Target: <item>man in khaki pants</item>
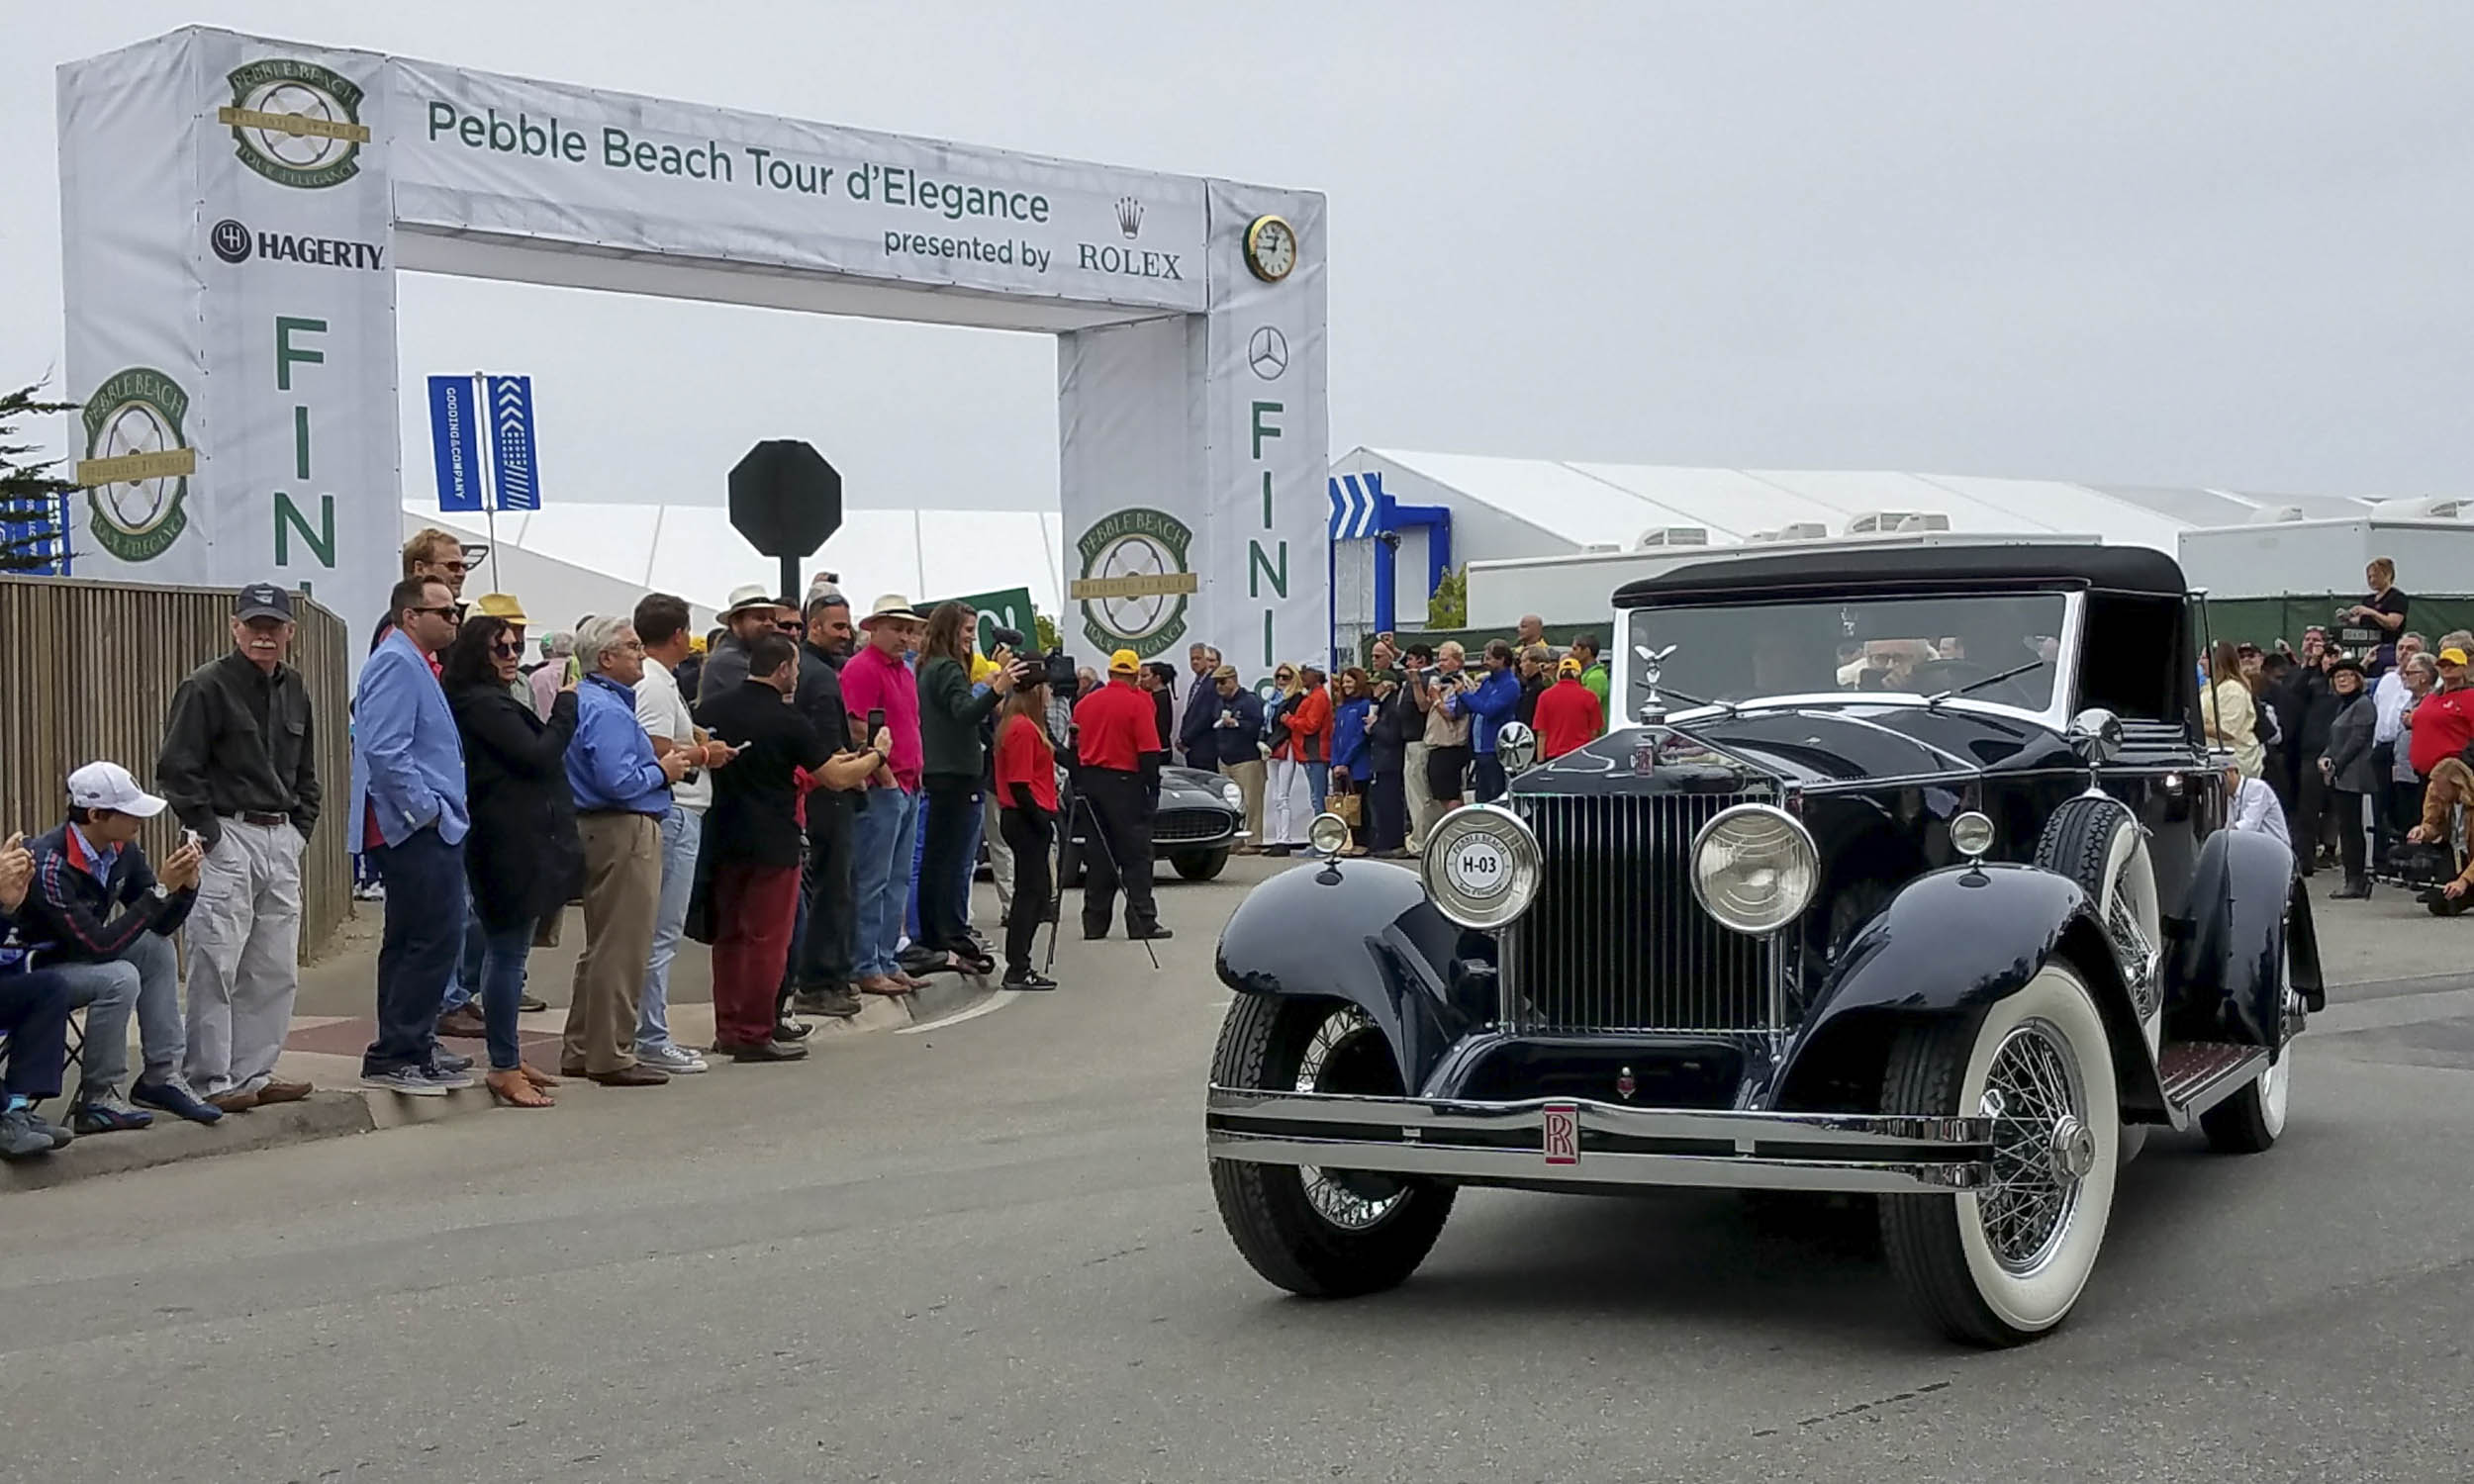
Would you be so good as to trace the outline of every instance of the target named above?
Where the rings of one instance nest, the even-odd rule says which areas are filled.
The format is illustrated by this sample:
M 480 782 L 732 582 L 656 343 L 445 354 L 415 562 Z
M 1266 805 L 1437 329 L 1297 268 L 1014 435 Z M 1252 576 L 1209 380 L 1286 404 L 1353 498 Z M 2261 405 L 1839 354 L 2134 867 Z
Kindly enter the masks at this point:
M 247 586 L 237 595 L 230 626 L 235 648 L 194 671 L 175 692 L 157 764 L 158 788 L 205 849 L 197 903 L 186 923 L 189 979 L 185 1076 L 194 1093 L 227 1113 L 305 1098 L 311 1084 L 274 1075 L 296 997 L 302 855 L 322 803 L 310 698 L 301 676 L 285 662 L 296 632 L 292 600 L 282 587 L 269 583 Z
M 689 752 L 677 748 L 656 759 L 649 737 L 636 721 L 632 687 L 643 674 L 644 650 L 629 620 L 597 616 L 578 630 L 575 654 L 586 672 L 578 688 L 578 727 L 564 757 L 584 850 L 586 946 L 577 966 L 562 1047 L 561 1072 L 609 1086 L 653 1086 L 667 1082 L 668 1074 L 638 1063 L 634 1054 L 639 999 L 660 905 L 662 875 L 661 822 L 671 807 L 671 788 L 691 767 Z

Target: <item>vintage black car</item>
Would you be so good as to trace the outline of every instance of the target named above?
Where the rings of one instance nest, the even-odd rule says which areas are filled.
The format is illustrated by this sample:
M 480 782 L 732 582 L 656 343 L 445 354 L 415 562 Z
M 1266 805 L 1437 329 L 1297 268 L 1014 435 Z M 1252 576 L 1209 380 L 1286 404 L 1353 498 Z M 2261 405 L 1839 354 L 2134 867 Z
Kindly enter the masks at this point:
M 1236 993 L 1212 1065 L 1206 1134 L 1216 1200 L 1238 1250 L 1271 1282 L 1305 1295 L 1357 1295 L 1401 1283 L 1431 1250 L 1462 1184 L 1608 1194 L 1648 1186 L 1719 1186 L 1875 1201 L 1883 1252 L 1932 1325 L 1966 1343 L 2013 1345 L 2063 1321 L 2098 1259 L 2120 1169 L 2151 1129 L 2199 1129 L 2220 1151 L 2264 1152 L 2284 1128 L 2291 1039 L 2322 1000 L 2318 959 L 2288 848 L 2271 836 L 2226 830 L 2226 759 L 2203 741 L 2194 635 L 2204 613 L 2171 558 L 2141 550 L 2068 544 L 1718 555 L 1619 591 L 1616 695 L 1634 717 L 1589 747 L 1518 775 L 1505 801 L 1457 809 L 1434 828 L 1417 871 L 1353 859 L 1285 873 L 1252 891 L 1223 932 L 1217 973 Z
M 1247 839 L 1243 796 L 1236 783 L 1209 772 L 1169 764 L 1161 769 L 1161 792 L 1153 820 L 1154 858 L 1168 864 L 1182 880 L 1198 881 L 1214 880 L 1223 872 L 1232 849 Z M 1077 809 L 1071 814 L 1074 824 L 1061 849 L 1059 879 L 1062 890 L 1080 888 L 1084 876 L 1084 853 L 1092 847 L 1089 811 Z

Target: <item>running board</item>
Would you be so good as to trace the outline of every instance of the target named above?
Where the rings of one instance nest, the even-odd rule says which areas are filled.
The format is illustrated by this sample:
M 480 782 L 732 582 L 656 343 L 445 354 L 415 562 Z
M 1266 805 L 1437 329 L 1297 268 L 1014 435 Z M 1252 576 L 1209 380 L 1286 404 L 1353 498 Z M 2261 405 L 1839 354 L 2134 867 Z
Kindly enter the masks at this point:
M 2159 1073 L 2175 1130 L 2191 1128 L 2201 1114 L 2254 1081 L 2269 1067 L 2269 1052 L 2262 1047 L 2222 1043 L 2194 1042 L 2167 1046 L 2160 1059 Z

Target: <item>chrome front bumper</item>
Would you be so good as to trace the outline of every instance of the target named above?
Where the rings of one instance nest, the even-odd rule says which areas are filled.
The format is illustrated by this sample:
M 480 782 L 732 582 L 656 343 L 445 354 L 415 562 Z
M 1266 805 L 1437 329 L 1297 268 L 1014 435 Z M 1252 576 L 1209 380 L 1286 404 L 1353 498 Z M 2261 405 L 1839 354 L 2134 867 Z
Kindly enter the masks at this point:
M 1878 1193 L 1955 1192 L 1983 1188 L 1992 1182 L 1992 1123 L 1988 1118 L 1660 1109 L 1565 1098 L 1491 1102 L 1242 1090 L 1214 1085 L 1209 1090 L 1206 1120 L 1208 1154 L 1215 1159 L 1534 1186 L 1691 1186 Z

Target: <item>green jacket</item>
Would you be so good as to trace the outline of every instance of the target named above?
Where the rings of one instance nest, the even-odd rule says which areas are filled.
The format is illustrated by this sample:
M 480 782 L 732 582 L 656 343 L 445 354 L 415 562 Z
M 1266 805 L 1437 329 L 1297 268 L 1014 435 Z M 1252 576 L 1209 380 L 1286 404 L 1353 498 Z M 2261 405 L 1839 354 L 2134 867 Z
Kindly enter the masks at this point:
M 976 779 L 983 773 L 986 754 L 981 732 L 982 723 L 993 713 L 1002 699 L 993 689 L 975 696 L 966 668 L 948 657 L 923 660 L 917 672 L 924 775 L 962 776 Z
M 1608 706 L 1610 684 L 1609 672 L 1604 662 L 1600 660 L 1592 664 L 1580 677 L 1580 684 L 1595 696 L 1599 702 L 1601 715 L 1610 725 L 1614 715 Z

